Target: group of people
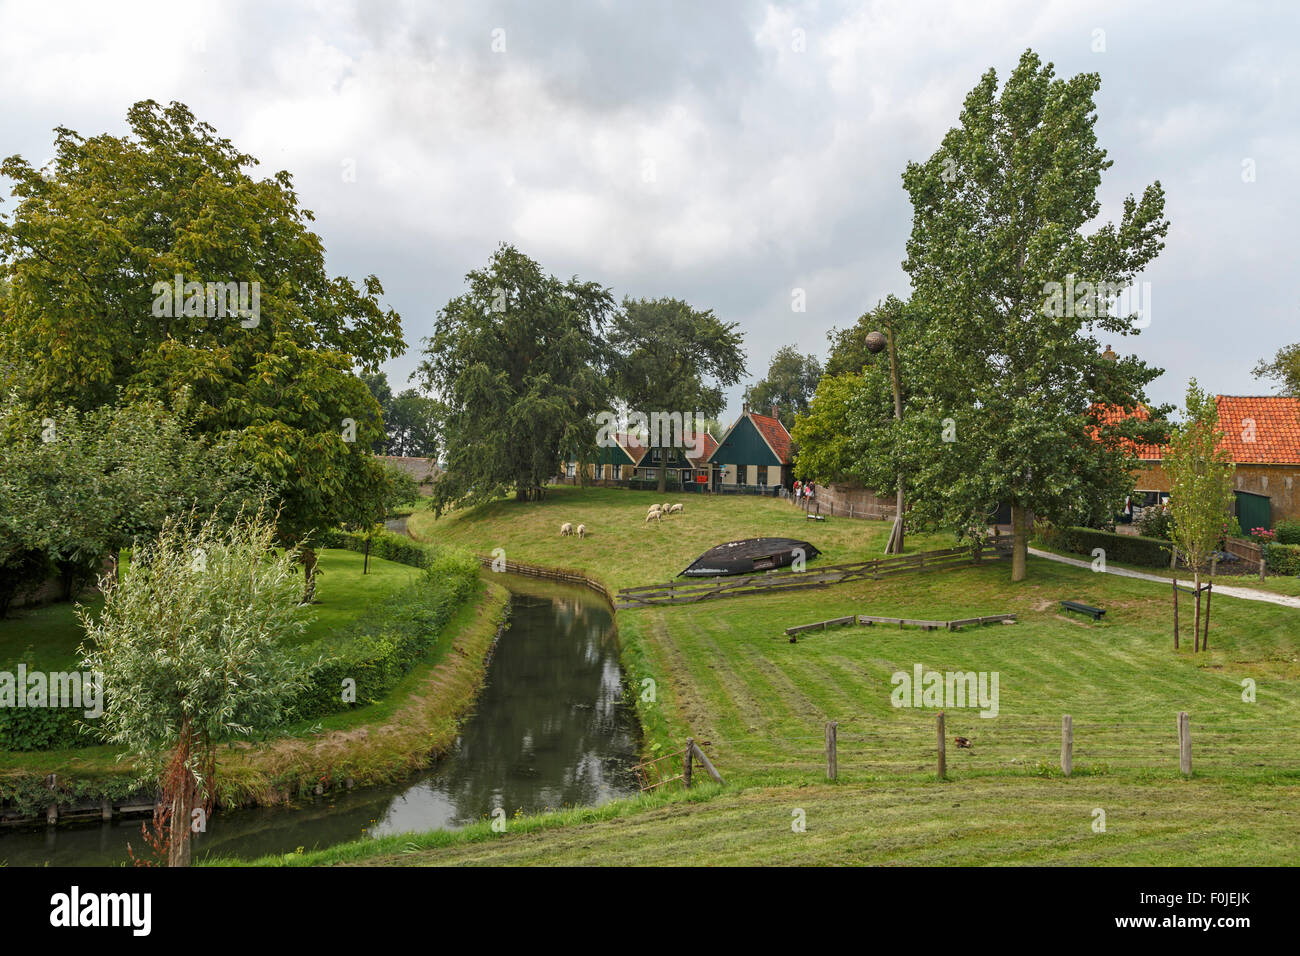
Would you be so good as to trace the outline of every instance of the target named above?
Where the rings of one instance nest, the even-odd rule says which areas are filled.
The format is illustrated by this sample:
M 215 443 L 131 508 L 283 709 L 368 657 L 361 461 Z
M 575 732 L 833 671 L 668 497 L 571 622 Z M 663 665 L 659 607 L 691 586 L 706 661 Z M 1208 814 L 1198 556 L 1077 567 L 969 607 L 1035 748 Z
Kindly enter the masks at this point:
M 801 480 L 796 480 L 792 491 L 797 502 L 812 501 L 815 497 L 816 483 L 811 480 L 805 482 Z

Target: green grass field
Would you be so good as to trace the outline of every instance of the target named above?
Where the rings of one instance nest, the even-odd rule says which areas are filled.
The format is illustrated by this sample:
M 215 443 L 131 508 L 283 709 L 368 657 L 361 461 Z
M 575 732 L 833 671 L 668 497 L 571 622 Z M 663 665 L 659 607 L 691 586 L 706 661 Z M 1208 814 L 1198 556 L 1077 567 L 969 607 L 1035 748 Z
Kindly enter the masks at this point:
M 473 832 L 337 848 L 315 862 L 672 864 L 677 863 L 961 863 L 1288 864 L 1300 846 L 1300 770 L 1289 743 L 1300 728 L 1300 610 L 1216 596 L 1208 652 L 1193 655 L 1186 613 L 1181 651 L 1173 650 L 1171 597 L 1162 586 L 1031 559 L 1028 581 L 1012 584 L 1007 562 L 814 590 L 618 612 L 628 684 L 654 681 L 655 701 L 641 703 L 646 751 L 665 753 L 690 735 L 701 742 L 727 780 L 727 787 L 696 799 L 640 802 L 537 819 L 503 837 Z M 542 504 L 495 503 L 441 519 L 419 513 L 411 521 L 419 534 L 486 552 L 501 546 L 516 560 L 581 569 L 614 586 L 666 580 L 704 549 L 723 540 L 760 534 L 805 537 L 826 552 L 825 562 L 877 556 L 889 528 L 883 523 L 842 519 L 813 524 L 786 502 L 746 498 L 690 498 L 685 516 L 646 529 L 640 522 L 653 495 L 615 490 L 560 488 Z M 998 717 L 981 719 L 976 708 L 947 708 L 948 781 L 935 776 L 935 710 L 892 707 L 893 673 L 924 670 L 998 673 Z M 1003 612 L 1017 613 L 1019 623 L 948 632 L 857 626 L 810 632 L 791 645 L 785 627 L 856 613 L 942 619 Z M 1192 717 L 1193 778 L 1179 776 L 1176 715 L 1182 709 Z M 827 720 L 839 721 L 839 783 L 825 782 L 824 729 Z M 1061 716 L 1074 721 L 1074 777 L 1065 780 L 1059 769 Z M 1105 624 L 1061 612 L 1057 602 L 1068 597 L 1107 608 Z M 584 521 L 594 530 L 586 542 L 557 536 L 561 521 Z M 808 812 L 808 833 L 792 834 L 789 815 L 800 806 Z M 1107 834 L 1092 831 L 1094 807 L 1111 815 Z M 943 538 L 913 536 L 914 548 L 943 547 Z M 1256 701 L 1243 701 L 1243 680 L 1255 681 Z M 957 750 L 950 739 L 960 733 L 974 746 Z
M 657 583 L 674 577 L 704 551 L 727 540 L 763 536 L 789 537 L 811 541 L 823 554 L 808 567 L 881 557 L 888 534 L 889 524 L 844 518 L 811 521 L 791 502 L 770 497 L 690 494 L 676 496 L 618 489 L 550 487 L 545 501 L 523 504 L 502 500 L 436 518 L 430 510 L 419 511 L 408 519 L 408 529 L 415 538 L 458 545 L 485 555 L 502 547 L 507 559 L 581 571 L 611 588 Z M 915 535 L 905 540 L 909 551 L 952 547 L 953 539 L 946 535 Z M 681 502 L 686 510 L 657 523 L 644 521 L 650 503 Z M 559 528 L 566 522 L 587 525 L 587 538 L 560 537 Z

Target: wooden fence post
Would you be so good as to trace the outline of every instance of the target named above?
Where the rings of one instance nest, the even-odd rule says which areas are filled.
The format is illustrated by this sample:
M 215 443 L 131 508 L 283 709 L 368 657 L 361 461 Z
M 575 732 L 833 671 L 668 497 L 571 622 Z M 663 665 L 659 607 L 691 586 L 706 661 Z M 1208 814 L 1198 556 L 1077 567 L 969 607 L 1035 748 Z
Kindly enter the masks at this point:
M 937 771 L 938 777 L 941 781 L 946 778 L 946 749 L 945 726 L 945 715 L 941 710 L 937 716 L 937 746 L 938 750 L 937 759 Z
M 1185 776 L 1191 776 L 1191 753 L 1190 724 L 1187 712 L 1178 712 L 1178 727 L 1180 762 L 1180 772 Z
M 837 780 L 837 721 L 826 722 L 825 733 L 825 745 L 827 765 L 827 778 L 832 781 Z
M 1062 726 L 1061 755 L 1061 769 L 1064 777 L 1070 777 L 1072 773 L 1072 750 L 1073 744 L 1072 715 L 1063 715 Z
M 724 780 L 714 767 L 705 753 L 692 741 L 691 747 L 697 759 L 698 758 L 705 770 L 714 781 L 719 784 L 724 784 Z
M 52 825 L 56 823 L 58 818 L 58 812 L 57 797 L 55 793 L 57 785 L 57 774 L 52 773 L 47 776 L 46 782 L 47 786 L 51 792 L 51 803 L 47 806 L 46 817 L 46 821 L 48 825 Z
M 683 777 L 684 787 L 689 789 L 691 785 L 693 766 L 693 762 L 694 742 L 693 738 L 687 738 L 684 755 L 683 772 Z

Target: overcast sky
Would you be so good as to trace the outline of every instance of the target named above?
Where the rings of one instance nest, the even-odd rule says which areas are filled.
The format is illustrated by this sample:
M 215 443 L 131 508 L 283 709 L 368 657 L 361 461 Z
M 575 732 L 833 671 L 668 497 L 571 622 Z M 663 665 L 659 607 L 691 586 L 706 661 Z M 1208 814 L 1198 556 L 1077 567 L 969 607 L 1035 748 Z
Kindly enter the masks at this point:
M 19 153 L 37 164 L 51 158 L 53 126 L 68 126 L 85 135 L 125 132 L 125 110 L 138 99 L 179 100 L 262 163 L 258 176 L 287 168 L 328 249 L 330 270 L 358 279 L 376 273 L 404 322 L 410 351 L 387 367 L 394 387 L 403 387 L 437 311 L 502 241 L 514 243 L 551 273 L 600 281 L 621 296 L 678 296 L 743 326 L 754 379 L 784 343 L 824 356 L 828 329 L 847 326 L 885 295 L 909 291 L 901 265 L 912 212 L 899 178 L 906 162 L 928 157 L 958 119 L 963 97 L 990 66 L 1004 79 L 1027 46 L 1055 64 L 1058 74 L 1100 73 L 1098 137 L 1114 163 L 1102 183 L 1103 219 L 1117 219 L 1122 198 L 1160 180 L 1171 226 L 1165 250 L 1149 271 L 1151 324 L 1139 337 L 1112 343 L 1167 370 L 1150 391 L 1157 401 L 1179 402 L 1190 375 L 1214 393 L 1263 395 L 1271 388 L 1250 375 L 1255 362 L 1300 337 L 1296 261 L 1300 184 L 1300 17 L 1290 4 L 962 2 L 945 3 L 499 2 L 104 3 L 0 2 L 0 155 Z M 795 289 L 805 290 L 806 313 L 791 311 Z M 737 388 L 723 422 L 740 409 Z

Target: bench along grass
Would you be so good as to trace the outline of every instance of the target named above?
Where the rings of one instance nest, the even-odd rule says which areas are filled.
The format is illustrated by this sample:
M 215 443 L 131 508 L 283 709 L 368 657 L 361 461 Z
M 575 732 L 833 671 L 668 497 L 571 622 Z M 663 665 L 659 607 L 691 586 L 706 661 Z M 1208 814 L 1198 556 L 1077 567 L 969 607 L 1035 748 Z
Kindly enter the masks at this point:
M 1106 613 L 1104 609 L 1097 608 L 1083 603 L 1071 600 L 1060 600 L 1060 605 L 1064 611 L 1072 611 L 1089 615 L 1095 621 L 1099 621 Z
M 831 626 L 843 626 L 854 625 L 873 626 L 878 624 L 902 627 L 917 627 L 927 631 L 938 630 L 956 631 L 966 626 L 998 623 L 1011 624 L 1016 623 L 1016 615 L 1012 613 L 1003 613 L 947 621 L 888 617 L 869 615 L 852 615 L 809 624 L 786 628 L 784 633 L 792 638 L 798 634 L 815 630 L 824 630 Z

